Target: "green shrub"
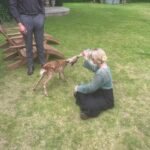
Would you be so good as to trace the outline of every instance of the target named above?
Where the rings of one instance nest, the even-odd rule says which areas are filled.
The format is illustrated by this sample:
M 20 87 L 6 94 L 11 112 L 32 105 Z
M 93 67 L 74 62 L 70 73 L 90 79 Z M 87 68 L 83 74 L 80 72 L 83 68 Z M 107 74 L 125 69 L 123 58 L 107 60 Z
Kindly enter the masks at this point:
M 0 0 L 0 18 L 2 21 L 6 21 L 10 20 L 10 17 L 8 5 L 8 1 L 6 0 Z
M 56 0 L 56 6 L 62 6 L 63 4 L 63 0 Z
M 73 2 L 92 2 L 92 0 L 64 0 L 64 2 L 70 2 L 68 3 Z

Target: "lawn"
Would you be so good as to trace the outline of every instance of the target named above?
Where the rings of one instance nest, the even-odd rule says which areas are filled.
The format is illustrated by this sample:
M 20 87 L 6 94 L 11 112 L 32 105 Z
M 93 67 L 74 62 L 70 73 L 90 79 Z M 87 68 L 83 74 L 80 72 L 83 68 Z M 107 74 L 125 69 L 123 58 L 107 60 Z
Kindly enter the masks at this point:
M 45 24 L 45 31 L 60 40 L 61 44 L 56 46 L 66 57 L 66 58 L 80 53 L 83 49 L 100 47 L 105 50 L 108 56 L 108 63 L 111 68 L 114 82 L 115 108 L 102 113 L 99 117 L 85 121 L 81 120 L 79 116 L 79 108 L 75 105 L 73 96 L 74 86 L 78 84 L 87 82 L 91 79 L 92 74 L 82 67 L 83 59 L 80 59 L 75 66 L 66 68 L 65 73 L 67 81 L 59 80 L 57 76 L 49 83 L 49 97 L 44 97 L 42 88 L 39 88 L 34 94 L 32 91 L 33 84 L 38 80 L 40 66 L 37 61 L 34 74 L 31 76 L 27 76 L 25 66 L 13 71 L 6 70 L 6 66 L 7 62 L 3 60 L 4 55 L 2 48 L 0 51 L 0 136 L 0 149 L 3 150 L 150 150 L 150 71 L 150 3 L 141 3 L 121 5 L 87 4 L 77 3 L 69 4 L 63 4 L 71 9 L 70 14 L 66 16 L 52 17 L 47 17 Z M 0 37 L 0 44 L 4 40 Z

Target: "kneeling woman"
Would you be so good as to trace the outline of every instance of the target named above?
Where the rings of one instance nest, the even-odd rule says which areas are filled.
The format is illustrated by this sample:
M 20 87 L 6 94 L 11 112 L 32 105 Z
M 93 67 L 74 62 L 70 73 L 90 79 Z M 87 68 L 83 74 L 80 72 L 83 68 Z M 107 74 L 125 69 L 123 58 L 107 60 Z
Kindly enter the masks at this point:
M 111 71 L 110 73 L 110 69 L 106 63 L 107 57 L 105 53 L 102 49 L 96 49 L 92 50 L 86 50 L 81 53 L 84 58 L 85 58 L 84 67 L 94 72 L 95 73 L 94 77 L 90 83 L 84 84 L 79 85 L 75 87 L 75 92 L 76 104 L 79 105 L 81 112 L 80 116 L 82 120 L 83 119 L 87 119 L 89 118 L 98 116 L 102 111 L 113 107 L 114 105 L 113 89 Z

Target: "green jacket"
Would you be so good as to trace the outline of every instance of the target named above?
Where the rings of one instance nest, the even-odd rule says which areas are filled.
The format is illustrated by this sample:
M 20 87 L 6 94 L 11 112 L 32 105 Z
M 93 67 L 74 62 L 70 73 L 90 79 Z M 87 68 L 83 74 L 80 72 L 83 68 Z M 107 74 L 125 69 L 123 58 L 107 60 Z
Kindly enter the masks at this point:
M 95 75 L 91 82 L 87 84 L 82 84 L 77 86 L 77 91 L 83 93 L 90 93 L 94 92 L 99 89 L 112 89 L 113 87 L 112 81 L 112 77 L 109 67 L 104 68 L 100 68 L 96 65 L 91 62 L 92 61 L 86 60 L 85 59 L 84 66 L 84 67 L 94 72 L 95 74 Z

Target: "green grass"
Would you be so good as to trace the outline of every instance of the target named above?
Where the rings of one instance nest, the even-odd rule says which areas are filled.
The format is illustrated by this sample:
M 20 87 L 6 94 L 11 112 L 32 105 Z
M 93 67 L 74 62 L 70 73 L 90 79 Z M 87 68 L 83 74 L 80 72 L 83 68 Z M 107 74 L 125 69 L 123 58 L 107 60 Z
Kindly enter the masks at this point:
M 82 67 L 83 60 L 82 59 L 73 67 L 66 67 L 65 74 L 67 82 L 60 80 L 56 77 L 50 82 L 48 87 L 49 91 L 49 97 L 44 97 L 42 88 L 33 93 L 31 89 L 33 85 L 39 77 L 39 65 L 37 62 L 35 73 L 30 77 L 26 75 L 26 66 L 19 69 L 12 71 L 6 69 L 7 62 L 3 60 L 3 50 L 0 51 L 0 128 L 0 149 L 5 150 L 83 150 L 150 150 L 150 113 L 149 109 L 150 105 L 150 96 L 149 92 L 150 88 L 150 3 L 118 5 L 86 4 L 77 3 L 73 4 L 64 4 L 72 10 L 68 16 L 54 17 L 50 17 L 46 18 L 45 27 L 45 31 L 49 33 L 61 41 L 60 45 L 56 46 L 61 52 L 65 54 L 66 58 L 80 53 L 83 49 L 101 47 L 106 51 L 109 59 L 108 63 L 111 68 L 114 81 L 115 108 L 107 111 L 103 113 L 97 118 L 85 121 L 80 120 L 79 113 L 79 109 L 75 104 L 73 94 L 74 86 L 83 82 L 88 82 L 93 75 Z M 2 36 L 0 41 L 2 44 Z

